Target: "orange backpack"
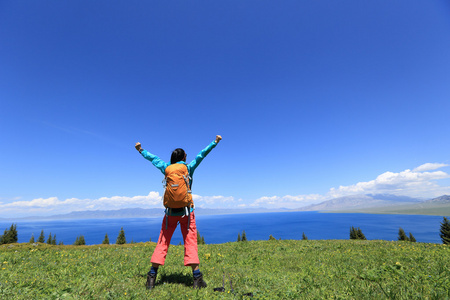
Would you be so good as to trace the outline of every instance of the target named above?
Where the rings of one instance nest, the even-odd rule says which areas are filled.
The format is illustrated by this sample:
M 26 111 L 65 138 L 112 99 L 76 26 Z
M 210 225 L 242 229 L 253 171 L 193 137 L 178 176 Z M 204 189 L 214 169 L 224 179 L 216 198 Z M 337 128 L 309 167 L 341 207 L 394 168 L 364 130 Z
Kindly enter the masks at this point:
M 186 164 L 180 164 L 176 163 L 168 166 L 165 170 L 165 175 L 164 184 L 165 188 L 164 199 L 164 206 L 168 208 L 180 208 L 190 206 L 193 204 L 191 191 L 190 188 L 190 178 Z

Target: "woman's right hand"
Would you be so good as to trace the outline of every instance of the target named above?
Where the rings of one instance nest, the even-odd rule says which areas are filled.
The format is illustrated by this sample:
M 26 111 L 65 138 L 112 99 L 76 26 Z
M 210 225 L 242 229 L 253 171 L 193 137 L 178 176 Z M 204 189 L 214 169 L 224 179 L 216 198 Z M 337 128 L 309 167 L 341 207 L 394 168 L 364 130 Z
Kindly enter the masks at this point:
M 223 138 L 219 135 L 216 135 L 216 141 L 215 139 L 216 144 L 220 142 L 219 141 Z

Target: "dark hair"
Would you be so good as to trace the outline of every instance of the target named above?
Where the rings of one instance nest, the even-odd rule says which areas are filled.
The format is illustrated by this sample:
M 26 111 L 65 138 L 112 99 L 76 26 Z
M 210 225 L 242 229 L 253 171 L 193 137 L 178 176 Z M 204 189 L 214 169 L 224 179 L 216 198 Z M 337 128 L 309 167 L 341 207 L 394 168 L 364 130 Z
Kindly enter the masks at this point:
M 177 162 L 185 160 L 185 155 L 186 155 L 184 150 L 180 148 L 176 148 L 172 153 L 171 158 L 171 164 L 177 163 Z

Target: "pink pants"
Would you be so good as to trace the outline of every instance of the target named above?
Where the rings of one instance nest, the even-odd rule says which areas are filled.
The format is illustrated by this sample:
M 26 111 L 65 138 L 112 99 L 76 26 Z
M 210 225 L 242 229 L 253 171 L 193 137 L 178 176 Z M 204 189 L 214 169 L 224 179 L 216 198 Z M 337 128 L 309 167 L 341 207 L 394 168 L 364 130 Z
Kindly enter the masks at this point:
M 190 215 L 191 220 L 190 223 L 189 231 L 187 230 L 188 222 L 188 216 L 165 216 L 162 223 L 162 227 L 157 245 L 152 255 L 151 262 L 161 265 L 164 265 L 165 260 L 172 236 L 178 224 L 180 224 L 181 231 L 183 236 L 184 244 L 184 265 L 187 266 L 193 264 L 199 264 L 197 241 L 197 232 L 194 211 Z M 166 230 L 166 218 L 168 218 L 168 225 Z

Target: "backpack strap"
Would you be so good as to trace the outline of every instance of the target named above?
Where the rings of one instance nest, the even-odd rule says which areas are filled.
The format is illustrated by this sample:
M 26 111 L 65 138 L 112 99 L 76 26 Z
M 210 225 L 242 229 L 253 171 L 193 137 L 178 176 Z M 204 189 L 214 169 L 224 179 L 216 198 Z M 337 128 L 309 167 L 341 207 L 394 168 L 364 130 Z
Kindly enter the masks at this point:
M 192 207 L 189 206 L 185 207 L 186 211 L 186 216 L 188 217 L 188 221 L 187 232 L 189 232 L 191 218 L 190 217 L 191 208 Z
M 169 218 L 171 208 L 166 208 L 165 212 L 166 216 L 165 218 L 166 220 L 165 224 L 166 226 L 166 231 L 168 228 L 168 216 Z
M 189 205 L 183 208 L 184 212 L 184 216 L 182 217 L 187 216 L 188 218 L 188 222 L 187 231 L 189 232 L 190 225 L 191 221 L 191 209 L 193 209 L 193 207 Z M 169 207 L 166 207 L 165 211 L 165 215 L 166 219 L 165 218 L 165 223 L 166 231 L 168 228 L 168 218 L 172 213 L 172 211 L 173 209 Z

